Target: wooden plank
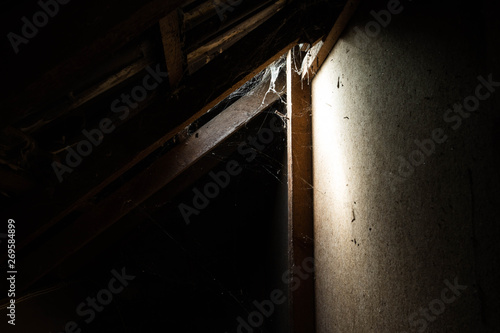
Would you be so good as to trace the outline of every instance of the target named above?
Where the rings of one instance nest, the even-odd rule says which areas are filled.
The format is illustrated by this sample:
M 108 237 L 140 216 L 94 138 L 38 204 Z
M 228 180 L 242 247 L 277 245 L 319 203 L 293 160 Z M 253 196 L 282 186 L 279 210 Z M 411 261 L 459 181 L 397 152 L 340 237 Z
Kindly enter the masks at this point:
M 348 0 L 343 10 L 335 22 L 333 27 L 327 36 L 322 47 L 321 48 L 313 61 L 308 71 L 304 71 L 302 74 L 302 79 L 307 76 L 311 79 L 315 76 L 319 69 L 326 59 L 340 37 L 345 28 L 352 17 L 356 11 L 359 5 L 362 0 Z
M 180 82 L 183 76 L 186 61 L 183 49 L 182 36 L 182 23 L 179 17 L 181 15 L 176 11 L 174 11 L 160 21 L 159 24 L 161 33 L 165 59 L 169 76 L 169 80 L 171 88 L 176 88 Z
M 292 58 L 293 51 L 299 52 L 298 46 L 288 53 L 287 64 L 287 127 L 288 207 L 288 216 L 290 251 L 290 269 L 294 270 L 298 268 L 304 272 L 303 265 L 306 259 L 314 257 L 313 240 L 313 209 L 312 168 L 312 152 L 311 87 L 306 81 L 302 79 L 294 67 L 295 63 Z M 293 333 L 302 333 L 315 332 L 315 314 L 314 279 L 312 274 L 305 272 L 310 276 L 301 280 L 300 288 L 290 291 L 291 328 Z
M 76 221 L 54 236 L 35 251 L 31 252 L 25 260 L 21 260 L 23 267 L 31 267 L 25 271 L 19 283 L 21 290 L 25 289 L 78 250 L 84 246 L 159 190 L 204 156 L 214 149 L 236 131 L 242 127 L 272 104 L 279 100 L 284 93 L 285 79 L 281 75 L 276 85 L 276 90 L 280 91 L 279 87 L 283 87 L 281 94 L 267 93 L 270 83 L 269 79 L 262 82 L 256 89 L 252 95 L 247 95 L 241 98 L 220 114 L 198 130 L 184 142 L 174 148 L 156 161 L 149 167 L 102 201 L 92 210 L 79 217 Z

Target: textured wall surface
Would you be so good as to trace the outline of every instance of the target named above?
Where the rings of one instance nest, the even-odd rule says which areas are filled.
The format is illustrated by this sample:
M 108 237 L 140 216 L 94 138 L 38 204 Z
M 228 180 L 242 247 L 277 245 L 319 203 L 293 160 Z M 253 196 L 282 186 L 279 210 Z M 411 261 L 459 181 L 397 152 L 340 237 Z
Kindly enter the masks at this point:
M 316 289 L 317 332 L 498 332 L 498 218 L 500 184 L 497 170 L 500 87 L 478 88 L 482 100 L 475 98 L 480 75 L 486 80 L 491 72 L 493 80 L 500 81 L 500 75 L 494 76 L 498 54 L 491 46 L 497 36 L 481 23 L 484 20 L 464 7 L 448 11 L 448 7 L 435 10 L 435 13 L 414 11 L 407 1 L 392 15 L 391 22 L 378 30 L 369 11 L 385 8 L 361 8 L 313 81 L 313 155 L 314 156 Z M 472 112 L 449 109 L 466 101 Z

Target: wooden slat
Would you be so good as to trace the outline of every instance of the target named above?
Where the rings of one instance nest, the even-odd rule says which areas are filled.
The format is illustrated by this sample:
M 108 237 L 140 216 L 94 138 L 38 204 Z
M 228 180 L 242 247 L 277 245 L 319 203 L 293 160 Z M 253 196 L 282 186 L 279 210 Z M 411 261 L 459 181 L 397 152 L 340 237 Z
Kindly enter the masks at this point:
M 348 0 L 343 10 L 335 22 L 333 27 L 327 36 L 322 47 L 321 48 L 313 61 L 311 66 L 308 71 L 304 71 L 302 74 L 302 78 L 305 78 L 307 76 L 311 79 L 315 76 L 319 69 L 326 59 L 333 48 L 337 42 L 341 34 L 356 11 L 359 5 L 362 0 Z
M 91 211 L 79 217 L 76 221 L 53 237 L 21 262 L 24 267 L 31 267 L 25 271 L 20 282 L 20 289 L 26 288 L 85 245 L 159 190 L 208 153 L 219 145 L 231 135 L 268 107 L 280 99 L 281 95 L 273 93 L 268 93 L 269 81 L 263 81 L 252 95 L 244 96 L 196 132 L 184 142 L 174 148 L 156 161 L 152 165 L 101 202 Z M 280 75 L 280 79 L 276 84 L 276 88 L 285 87 L 285 79 Z
M 292 67 L 295 63 L 292 59 L 292 52 L 290 50 L 287 61 L 287 113 L 288 119 L 287 123 L 288 161 L 288 219 L 290 243 L 290 269 L 298 268 L 305 272 L 301 267 L 306 259 L 314 257 L 313 240 L 313 212 L 312 167 L 312 133 L 311 110 L 311 87 L 306 80 L 302 81 L 297 69 Z M 310 273 L 309 277 L 301 280 L 300 288 L 294 291 L 290 289 L 291 325 L 293 333 L 304 333 L 315 332 L 315 317 L 314 278 Z M 295 50 L 299 53 L 298 46 Z
M 181 38 L 182 38 L 182 23 L 179 17 L 178 11 L 174 11 L 159 22 L 166 64 L 169 75 L 169 80 L 171 88 L 176 88 L 183 77 L 185 61 L 185 56 L 183 50 Z

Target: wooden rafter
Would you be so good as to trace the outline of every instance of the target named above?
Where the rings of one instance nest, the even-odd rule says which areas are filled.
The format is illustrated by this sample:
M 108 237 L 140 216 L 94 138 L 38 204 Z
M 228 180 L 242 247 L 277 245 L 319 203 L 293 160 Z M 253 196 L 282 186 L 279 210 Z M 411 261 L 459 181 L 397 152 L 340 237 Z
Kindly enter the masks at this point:
M 221 35 L 194 51 L 188 54 L 188 67 L 191 74 L 205 65 L 219 54 L 226 50 L 269 19 L 282 9 L 284 5 L 283 1 L 279 1 L 248 19 L 227 32 Z

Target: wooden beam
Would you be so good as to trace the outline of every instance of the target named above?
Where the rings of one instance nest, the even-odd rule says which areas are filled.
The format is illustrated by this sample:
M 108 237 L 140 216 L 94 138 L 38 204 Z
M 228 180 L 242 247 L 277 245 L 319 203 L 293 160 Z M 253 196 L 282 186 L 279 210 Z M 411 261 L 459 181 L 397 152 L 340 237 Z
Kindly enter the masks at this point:
M 178 85 L 183 77 L 186 60 L 183 49 L 182 36 L 182 23 L 178 11 L 174 11 L 160 21 L 159 23 L 164 52 L 169 78 L 170 86 L 175 89 Z
M 244 37 L 252 31 L 272 17 L 283 8 L 284 4 L 281 0 L 246 20 L 233 28 L 192 52 L 188 54 L 188 64 L 189 72 L 193 73 L 197 70 L 205 65 Z
M 23 267 L 31 267 L 25 271 L 19 284 L 22 291 L 43 276 L 119 220 L 182 173 L 201 158 L 206 155 L 234 133 L 271 105 L 278 101 L 285 92 L 285 79 L 281 75 L 276 85 L 277 94 L 268 91 L 270 83 L 269 77 L 255 89 L 253 94 L 242 97 L 228 108 L 197 131 L 184 142 L 174 148 L 156 161 L 149 167 L 102 201 L 92 210 L 82 215 L 73 223 L 58 233 L 36 250 L 30 253 L 25 260 L 21 260 Z
M 348 23 L 356 11 L 359 5 L 362 0 L 348 0 L 343 10 L 335 22 L 333 27 L 329 33 L 324 41 L 323 45 L 316 56 L 313 60 L 310 68 L 302 73 L 302 78 L 308 76 L 310 80 L 315 76 L 319 69 L 322 65 L 337 42 Z
M 311 87 L 307 82 L 303 81 L 294 66 L 293 52 L 300 52 L 298 47 L 288 52 L 287 65 L 287 113 L 288 119 L 287 123 L 288 179 L 288 219 L 290 248 L 289 252 L 291 270 L 299 269 L 304 272 L 303 266 L 306 259 L 314 258 L 313 239 L 314 232 L 313 224 L 312 153 L 311 91 Z M 307 278 L 301 279 L 300 289 L 290 291 L 290 317 L 292 321 L 291 326 L 293 333 L 302 333 L 315 332 L 315 315 L 314 278 L 311 274 Z

